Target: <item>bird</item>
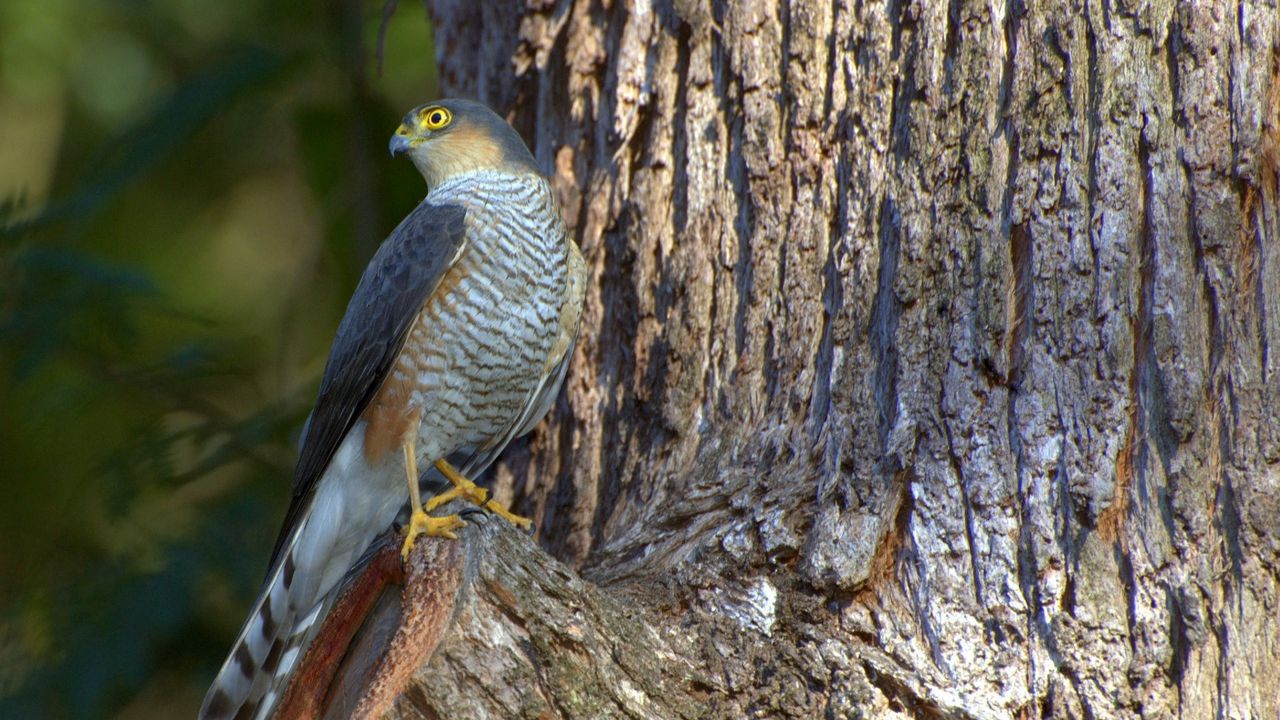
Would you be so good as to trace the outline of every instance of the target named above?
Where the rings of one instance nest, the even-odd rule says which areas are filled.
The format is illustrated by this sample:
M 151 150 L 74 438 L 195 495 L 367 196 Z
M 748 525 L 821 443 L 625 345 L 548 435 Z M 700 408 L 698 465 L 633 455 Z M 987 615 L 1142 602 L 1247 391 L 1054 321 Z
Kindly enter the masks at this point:
M 380 534 L 394 526 L 407 501 L 409 513 L 402 550 L 405 558 L 420 535 L 453 538 L 465 522 L 456 514 L 430 514 L 455 498 L 474 503 L 527 528 L 530 522 L 506 510 L 472 481 L 512 440 L 531 431 L 553 406 L 576 344 L 586 285 L 586 265 L 567 229 L 553 189 L 520 136 L 502 117 L 477 100 L 447 99 L 418 106 L 406 114 L 389 142 L 391 156 L 407 155 L 426 183 L 426 196 L 377 249 L 364 272 L 338 326 L 311 414 L 303 428 L 290 500 L 262 588 L 231 650 L 204 699 L 199 718 L 271 718 L 299 661 L 340 589 L 340 582 Z M 448 488 L 423 504 L 420 479 L 432 487 Z

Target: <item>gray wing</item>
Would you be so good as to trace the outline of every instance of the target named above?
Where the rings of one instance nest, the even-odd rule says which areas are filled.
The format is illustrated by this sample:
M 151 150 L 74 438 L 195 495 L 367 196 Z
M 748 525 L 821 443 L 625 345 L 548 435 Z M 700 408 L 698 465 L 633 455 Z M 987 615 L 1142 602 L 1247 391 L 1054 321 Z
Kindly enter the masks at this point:
M 314 488 L 344 438 L 376 394 L 400 352 L 411 325 L 424 304 L 465 246 L 465 210 L 460 206 L 427 204 L 426 200 L 411 212 L 381 245 L 364 272 L 338 328 L 322 379 L 314 408 L 304 429 L 299 460 L 295 471 L 290 504 L 272 555 L 271 568 L 277 563 L 282 548 L 308 504 Z

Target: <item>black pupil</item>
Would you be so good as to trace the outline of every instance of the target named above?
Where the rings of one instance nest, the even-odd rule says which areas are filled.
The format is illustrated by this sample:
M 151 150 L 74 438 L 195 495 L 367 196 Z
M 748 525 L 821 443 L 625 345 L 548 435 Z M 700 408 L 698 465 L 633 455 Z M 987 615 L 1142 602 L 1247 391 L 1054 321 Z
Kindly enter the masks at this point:
M 443 123 L 443 114 L 437 111 L 433 113 L 429 116 L 430 123 L 437 125 Z

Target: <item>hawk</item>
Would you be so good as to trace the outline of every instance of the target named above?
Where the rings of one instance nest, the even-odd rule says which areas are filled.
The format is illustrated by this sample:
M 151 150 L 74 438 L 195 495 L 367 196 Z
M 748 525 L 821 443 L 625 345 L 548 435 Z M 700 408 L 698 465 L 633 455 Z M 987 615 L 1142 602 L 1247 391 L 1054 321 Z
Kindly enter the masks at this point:
M 291 674 L 332 603 L 340 581 L 407 503 L 410 510 L 402 554 L 422 535 L 450 537 L 465 523 L 456 515 L 436 516 L 427 513 L 455 498 L 464 498 L 525 526 L 530 522 L 501 508 L 469 479 L 488 467 L 510 441 L 530 431 L 549 410 L 562 384 L 576 338 L 585 289 L 585 263 L 568 233 L 552 189 L 517 133 L 491 109 L 472 100 L 443 100 L 410 110 L 390 141 L 391 155 L 408 155 L 427 183 L 428 194 L 379 247 L 361 278 L 337 330 L 312 412 L 304 429 L 290 503 L 257 601 L 203 703 L 200 718 L 268 718 L 281 698 Z M 422 505 L 419 468 L 436 469 L 453 486 Z

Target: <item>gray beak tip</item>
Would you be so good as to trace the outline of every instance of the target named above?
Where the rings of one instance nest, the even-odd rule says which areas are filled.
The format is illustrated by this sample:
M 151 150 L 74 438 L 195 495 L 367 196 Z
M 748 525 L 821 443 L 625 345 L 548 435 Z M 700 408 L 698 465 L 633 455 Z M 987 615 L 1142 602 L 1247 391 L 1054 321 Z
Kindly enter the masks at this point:
M 399 134 L 393 135 L 389 143 L 389 153 L 393 157 L 407 152 L 411 147 L 409 138 Z

